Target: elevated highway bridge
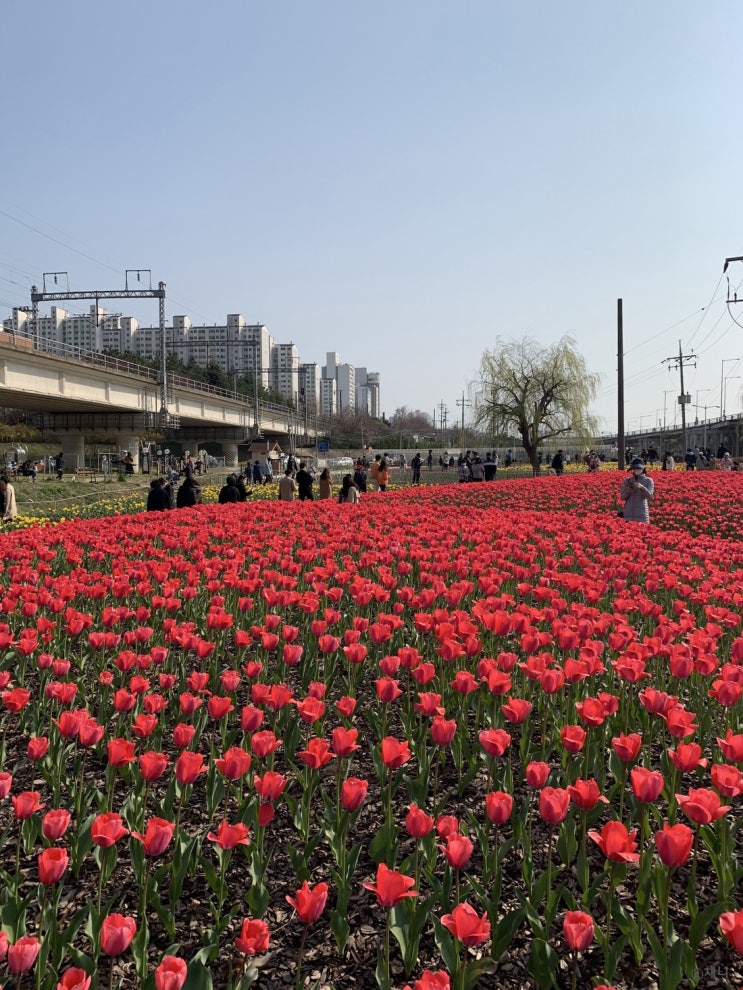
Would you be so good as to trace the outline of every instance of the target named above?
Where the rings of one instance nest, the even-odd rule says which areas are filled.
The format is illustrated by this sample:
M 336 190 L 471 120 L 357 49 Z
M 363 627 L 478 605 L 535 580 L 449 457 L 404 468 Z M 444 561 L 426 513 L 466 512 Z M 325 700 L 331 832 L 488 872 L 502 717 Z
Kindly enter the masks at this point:
M 158 430 L 166 440 L 178 440 L 195 450 L 210 440 L 221 444 L 227 466 L 237 464 L 237 444 L 265 436 L 289 446 L 304 432 L 296 410 L 246 398 L 240 394 L 168 373 L 168 398 L 167 417 L 162 416 L 160 371 L 130 363 L 125 359 L 77 349 L 63 344 L 52 344 L 46 349 L 36 348 L 30 338 L 0 332 L 0 406 L 30 411 L 42 429 L 57 435 L 69 465 L 82 464 L 86 439 L 105 434 L 118 436 L 120 447 L 138 459 L 140 438 L 149 430 Z

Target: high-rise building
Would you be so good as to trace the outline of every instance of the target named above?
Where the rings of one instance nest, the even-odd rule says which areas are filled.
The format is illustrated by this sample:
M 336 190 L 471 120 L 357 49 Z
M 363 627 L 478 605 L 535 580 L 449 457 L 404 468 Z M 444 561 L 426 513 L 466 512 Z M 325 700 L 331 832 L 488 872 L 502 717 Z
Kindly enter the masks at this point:
M 335 378 L 329 378 L 323 377 L 320 381 L 320 415 L 326 417 L 331 417 L 337 414 L 337 395 Z
M 295 343 L 275 345 L 271 352 L 271 362 L 270 379 L 271 385 L 281 396 L 289 401 L 294 406 L 298 406 L 299 388 L 298 382 L 299 362 L 299 357 Z
M 336 371 L 337 399 L 337 406 L 339 414 L 345 410 L 355 411 L 356 407 L 356 403 L 355 366 L 345 363 L 337 366 Z
M 368 372 L 366 367 L 356 368 L 356 406 L 358 411 L 363 412 L 373 418 L 381 418 L 380 388 L 380 376 L 378 372 Z

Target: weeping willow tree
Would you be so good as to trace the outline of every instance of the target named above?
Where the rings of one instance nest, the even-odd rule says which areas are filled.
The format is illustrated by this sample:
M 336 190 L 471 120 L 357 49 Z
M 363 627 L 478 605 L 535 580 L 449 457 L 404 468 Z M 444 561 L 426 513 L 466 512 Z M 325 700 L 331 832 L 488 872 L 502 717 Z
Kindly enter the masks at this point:
M 581 444 L 593 441 L 599 424 L 588 409 L 597 392 L 600 376 L 590 372 L 572 337 L 567 335 L 555 344 L 545 347 L 529 337 L 508 341 L 498 338 L 494 349 L 484 352 L 481 360 L 479 377 L 475 384 L 475 419 L 478 426 L 494 436 L 505 433 L 518 433 L 535 475 L 539 474 L 539 451 L 545 444 L 569 437 Z

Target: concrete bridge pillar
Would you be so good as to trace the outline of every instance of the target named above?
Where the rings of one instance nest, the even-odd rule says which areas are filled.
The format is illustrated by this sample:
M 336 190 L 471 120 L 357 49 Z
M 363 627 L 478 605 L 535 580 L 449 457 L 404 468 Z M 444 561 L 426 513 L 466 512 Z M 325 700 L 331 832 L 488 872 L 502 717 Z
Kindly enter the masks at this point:
M 130 431 L 122 431 L 117 434 L 118 438 L 119 454 L 124 457 L 124 451 L 130 453 L 133 459 L 133 469 L 136 474 L 139 470 L 140 452 L 140 440 L 138 435 L 132 435 Z
M 238 446 L 236 442 L 230 441 L 222 441 L 221 444 L 225 460 L 225 467 L 238 467 Z
M 60 440 L 60 448 L 64 455 L 64 468 L 67 473 L 73 473 L 85 467 L 85 436 L 79 432 L 73 433 L 63 433 L 59 434 Z

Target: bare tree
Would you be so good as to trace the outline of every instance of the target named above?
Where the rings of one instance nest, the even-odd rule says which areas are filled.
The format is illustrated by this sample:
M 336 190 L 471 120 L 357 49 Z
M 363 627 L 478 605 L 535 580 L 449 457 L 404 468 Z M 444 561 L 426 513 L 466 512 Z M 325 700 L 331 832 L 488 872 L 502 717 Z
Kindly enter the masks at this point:
M 510 432 L 518 433 L 535 475 L 540 471 L 539 450 L 547 442 L 572 437 L 579 443 L 594 439 L 598 426 L 597 420 L 590 414 L 589 407 L 597 392 L 600 376 L 590 372 L 572 337 L 567 335 L 555 344 L 546 347 L 529 337 L 508 341 L 498 338 L 495 349 L 483 353 L 475 399 L 475 422 L 494 436 Z

